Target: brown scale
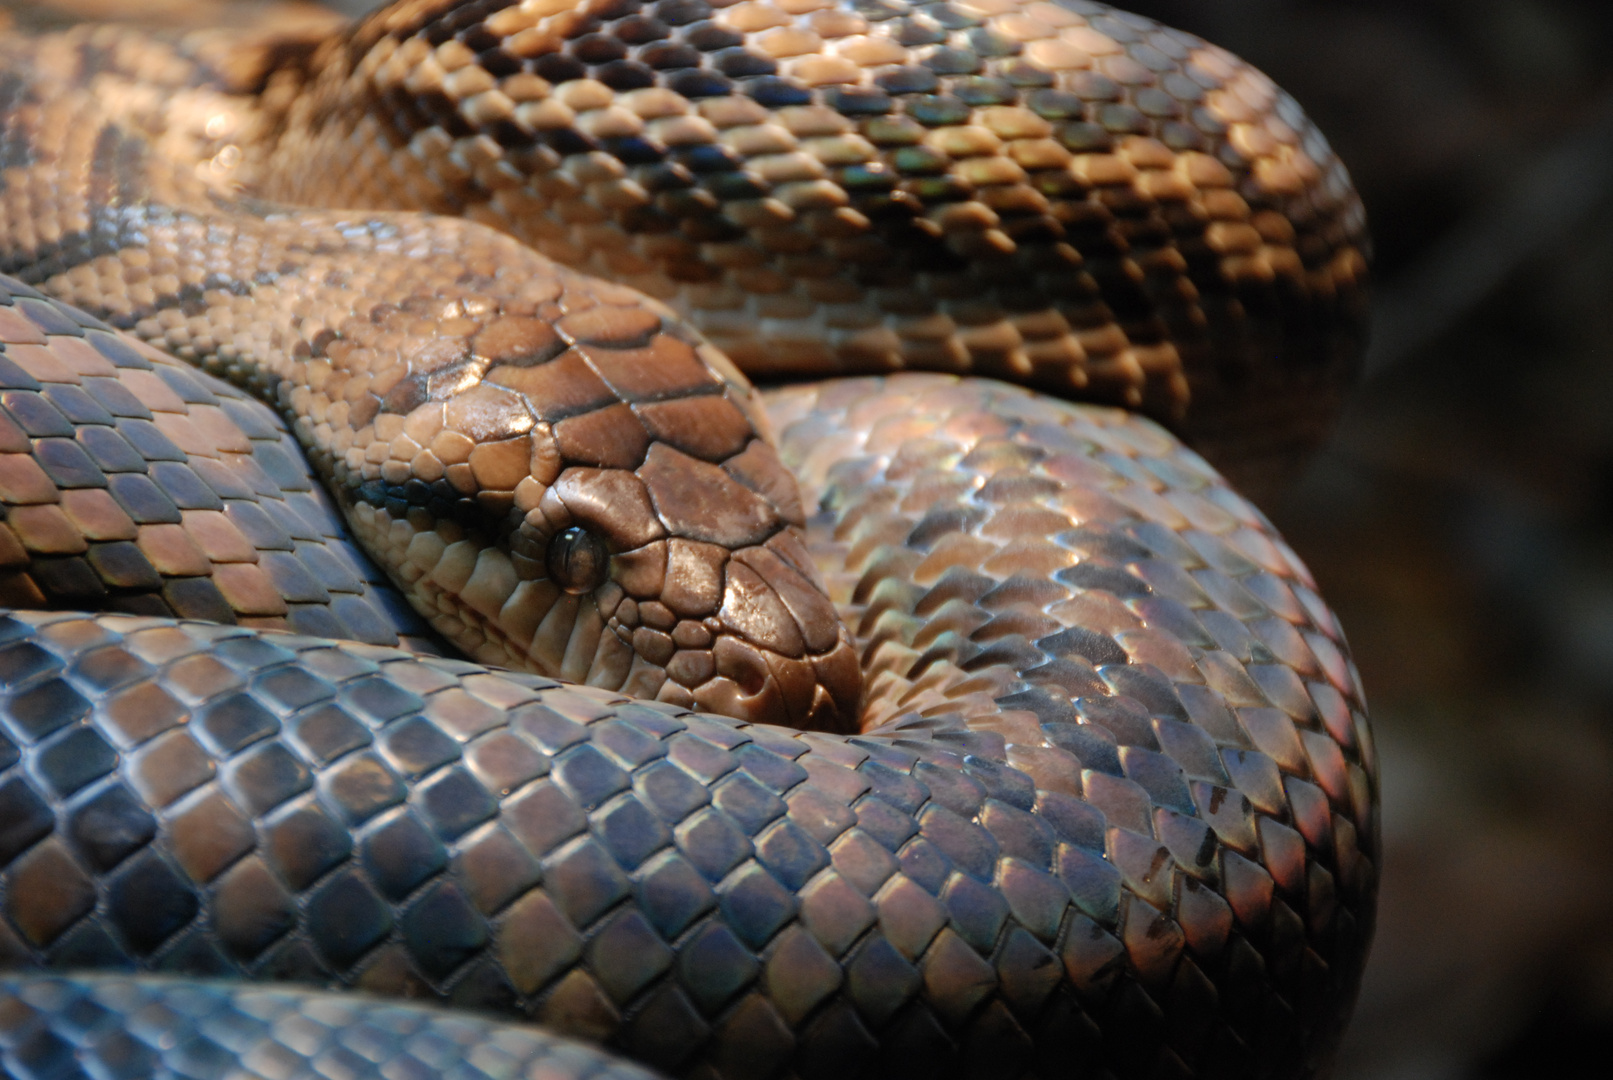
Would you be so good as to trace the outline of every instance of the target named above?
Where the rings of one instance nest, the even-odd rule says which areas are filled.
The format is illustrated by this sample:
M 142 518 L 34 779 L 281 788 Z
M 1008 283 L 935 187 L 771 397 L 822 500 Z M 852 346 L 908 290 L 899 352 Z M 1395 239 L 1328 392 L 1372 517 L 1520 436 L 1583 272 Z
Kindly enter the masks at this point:
M 1075 795 L 1105 818 L 1104 860 L 1125 882 L 1121 930 L 1066 937 L 1065 965 L 1072 980 L 1100 980 L 1119 958 L 1179 1014 L 1194 997 L 1229 1000 L 1240 977 L 1225 969 L 1246 934 L 1267 956 L 1259 978 L 1294 987 L 1311 978 L 1314 995 L 1298 1008 L 1314 1068 L 1340 1031 L 1330 1011 L 1354 993 L 1354 927 L 1373 918 L 1378 842 L 1374 795 L 1377 765 L 1359 679 L 1338 625 L 1305 567 L 1254 506 L 1236 494 L 1198 457 L 1157 427 L 1118 410 L 1070 407 L 1000 383 L 913 374 L 770 391 L 765 397 L 786 460 L 820 508 L 807 532 L 842 617 L 853 629 L 865 673 L 864 735 L 1002 740 L 1001 762 L 1033 781 L 1040 801 Z M 1165 755 L 1183 786 L 1172 801 L 1146 776 L 1144 764 Z M 1189 989 L 1199 964 L 1222 989 Z

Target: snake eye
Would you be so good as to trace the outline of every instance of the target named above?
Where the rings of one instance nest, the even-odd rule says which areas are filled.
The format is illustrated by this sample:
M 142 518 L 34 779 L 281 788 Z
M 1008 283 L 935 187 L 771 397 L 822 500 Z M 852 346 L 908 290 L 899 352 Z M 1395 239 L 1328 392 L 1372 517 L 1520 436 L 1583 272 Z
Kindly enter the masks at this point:
M 568 593 L 581 594 L 592 590 L 602 583 L 606 577 L 609 555 L 604 543 L 598 536 L 584 528 L 572 526 L 554 536 L 547 548 L 547 566 L 550 579 Z

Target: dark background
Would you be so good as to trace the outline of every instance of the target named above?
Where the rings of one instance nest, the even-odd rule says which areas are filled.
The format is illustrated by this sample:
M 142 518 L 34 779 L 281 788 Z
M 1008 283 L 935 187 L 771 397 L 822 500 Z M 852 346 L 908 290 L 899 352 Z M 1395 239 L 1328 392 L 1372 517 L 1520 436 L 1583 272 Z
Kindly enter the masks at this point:
M 1380 927 L 1359 1008 L 1338 1069 L 1339 1080 L 1513 1080 L 1606 1065 L 1613 1033 L 1613 373 L 1613 2 L 1593 0 L 1125 0 L 1123 6 L 1207 37 L 1257 63 L 1301 101 L 1349 164 L 1367 203 L 1377 249 L 1375 338 L 1364 376 L 1331 443 L 1288 498 L 1265 507 L 1313 569 L 1348 630 L 1368 692 L 1382 757 L 1386 847 Z M 43 1 L 76 15 L 215 20 L 230 7 L 260 10 L 264 0 Z M 375 0 L 328 0 L 353 13 Z

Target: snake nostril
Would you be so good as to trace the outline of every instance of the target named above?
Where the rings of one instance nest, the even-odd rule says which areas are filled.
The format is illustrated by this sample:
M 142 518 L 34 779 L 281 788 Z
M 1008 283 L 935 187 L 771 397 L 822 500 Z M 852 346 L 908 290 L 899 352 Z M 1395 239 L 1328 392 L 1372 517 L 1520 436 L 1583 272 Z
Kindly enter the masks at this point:
M 607 571 L 609 554 L 603 541 L 594 533 L 584 528 L 573 526 L 557 534 L 549 543 L 547 551 L 547 566 L 551 580 L 568 593 L 579 594 L 590 591 L 604 582 Z
M 718 639 L 713 651 L 717 674 L 731 681 L 746 697 L 754 697 L 763 693 L 769 682 L 770 674 L 766 660 L 756 648 L 731 636 L 725 636 Z

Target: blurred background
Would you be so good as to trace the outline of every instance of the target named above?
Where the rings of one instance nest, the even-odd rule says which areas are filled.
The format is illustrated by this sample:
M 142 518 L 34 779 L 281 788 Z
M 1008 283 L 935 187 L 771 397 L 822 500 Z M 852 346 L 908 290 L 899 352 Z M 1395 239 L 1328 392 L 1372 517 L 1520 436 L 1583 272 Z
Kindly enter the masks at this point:
M 1122 0 L 1121 6 L 1199 34 L 1255 62 L 1298 98 L 1348 162 L 1367 204 L 1376 244 L 1376 336 L 1363 378 L 1331 443 L 1289 497 L 1266 508 L 1315 572 L 1348 631 L 1368 692 L 1382 756 L 1386 852 L 1378 938 L 1337 1080 L 1520 1080 L 1603 1063 L 1613 1039 L 1613 4 L 1605 0 Z M 80 17 L 140 16 L 205 21 L 261 7 L 262 0 L 146 0 L 134 10 L 113 0 L 45 0 Z M 331 7 L 358 14 L 375 0 L 332 0 Z

